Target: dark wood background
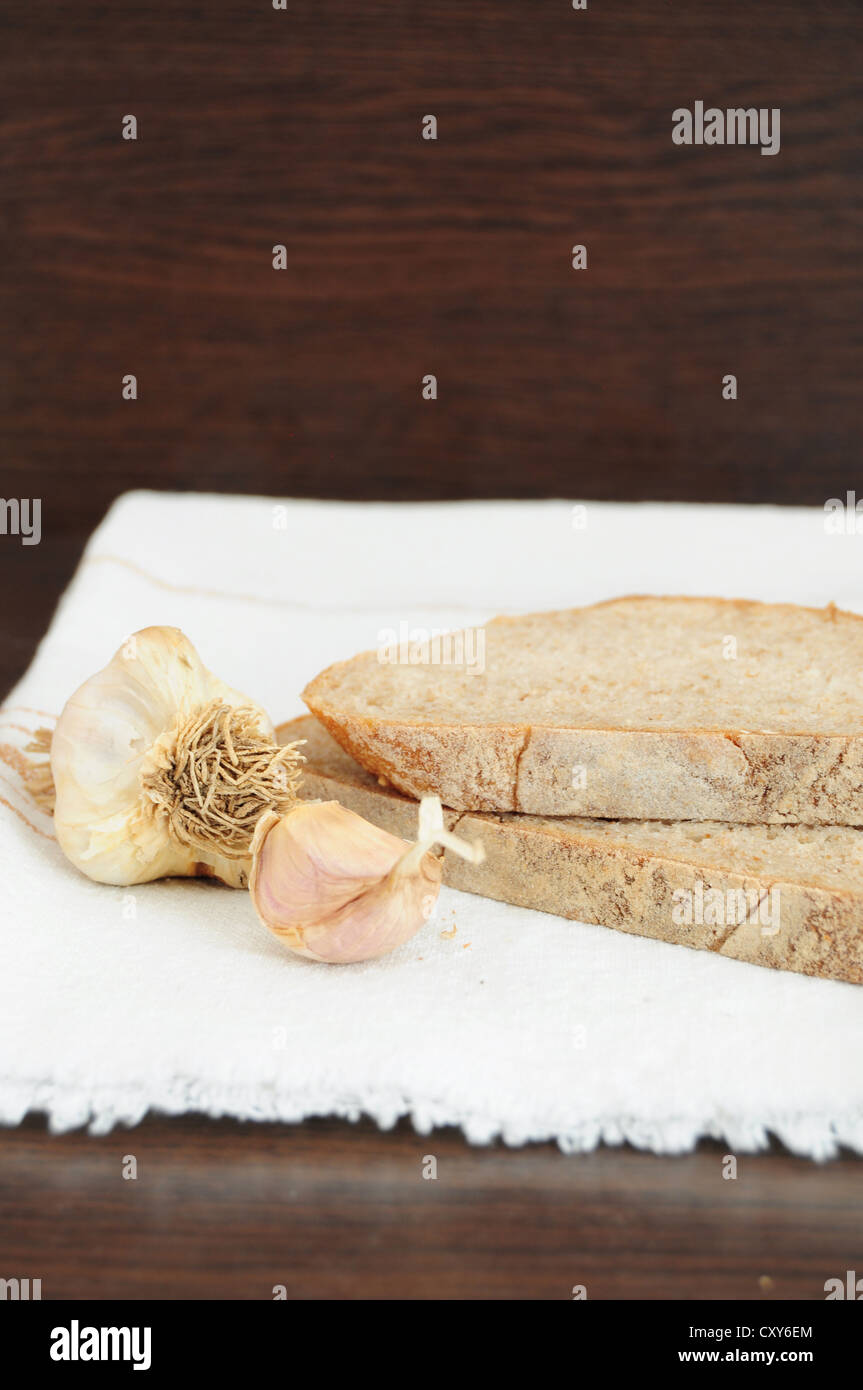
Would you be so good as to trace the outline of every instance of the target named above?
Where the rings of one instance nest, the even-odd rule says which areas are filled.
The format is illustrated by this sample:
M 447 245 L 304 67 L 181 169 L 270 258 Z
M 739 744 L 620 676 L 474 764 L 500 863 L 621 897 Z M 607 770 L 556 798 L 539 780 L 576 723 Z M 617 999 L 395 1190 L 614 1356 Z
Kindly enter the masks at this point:
M 3 11 L 5 307 L 3 424 L 6 492 L 44 497 L 51 525 L 94 520 L 117 491 L 137 485 L 350 497 L 569 496 L 819 502 L 853 482 L 861 442 L 863 10 L 857 0 L 728 0 L 724 3 L 604 0 L 576 13 L 566 0 L 398 0 L 294 0 L 280 13 L 266 0 L 56 5 L 53 0 L 6 0 Z M 782 108 L 782 151 L 772 158 L 746 147 L 674 147 L 670 112 L 695 101 Z M 722 402 L 720 379 L 729 370 L 740 378 L 739 401 Z M 439 401 L 420 399 L 424 373 L 439 375 Z M 420 139 L 422 114 L 439 116 L 439 140 Z M 572 243 L 588 245 L 589 270 L 571 270 Z M 140 400 L 121 401 L 121 377 L 137 374 Z M 138 116 L 138 142 L 121 140 L 123 114 Z M 288 270 L 272 270 L 271 246 L 287 245 Z
M 707 1142 L 694 1155 L 660 1157 L 623 1148 L 567 1157 L 551 1146 L 470 1148 L 454 1130 L 421 1137 L 405 1123 L 391 1132 L 329 1120 L 289 1126 L 213 1122 L 190 1117 L 172 1121 L 151 1118 L 141 1126 L 97 1139 L 82 1133 L 56 1137 L 34 1118 L 0 1140 L 0 1248 L 4 1274 L 43 1278 L 43 1298 L 272 1298 L 273 1285 L 285 1284 L 289 1299 L 571 1299 L 574 1285 L 585 1285 L 589 1299 L 664 1299 L 824 1300 L 826 1280 L 861 1268 L 861 1161 L 847 1156 L 824 1167 L 780 1153 L 739 1157 L 736 1180 L 722 1179 L 724 1147 Z M 422 1159 L 432 1153 L 438 1160 L 437 1180 L 422 1180 Z M 122 1180 L 123 1158 L 137 1157 L 138 1180 Z
M 43 499 L 43 542 L 34 549 L 0 536 L 0 688 L 23 671 L 89 532 L 117 493 L 138 486 L 356 498 L 533 496 L 811 502 L 863 487 L 861 464 L 863 9 L 859 0 L 593 1 L 580 13 L 565 0 L 294 0 L 280 13 L 266 0 L 110 3 L 6 0 L 2 9 L 0 494 Z M 46 1296 L 262 1296 L 279 1281 L 295 1296 L 561 1296 L 586 1281 L 593 1296 L 823 1297 L 823 1279 L 860 1265 L 860 1162 L 847 1158 L 823 1169 L 779 1153 L 744 1161 L 738 1183 L 722 1183 L 716 1146 L 679 1160 L 608 1151 L 567 1160 L 550 1148 L 471 1150 L 458 1138 L 320 1124 L 284 1129 L 151 1120 L 131 1135 L 50 1137 L 37 1121 L 0 1139 L 0 1246 L 15 1267 L 46 1279 Z M 781 107 L 782 152 L 772 159 L 751 148 L 675 148 L 671 110 L 695 103 Z M 427 1151 L 443 1155 L 446 1181 L 420 1183 L 417 1160 Z M 118 1154 L 142 1155 L 141 1183 L 117 1180 Z M 419 382 L 430 371 L 439 377 L 439 400 L 423 402 Z M 569 268 L 573 243 L 588 245 L 589 270 Z M 438 142 L 420 140 L 421 116 L 438 116 Z M 739 400 L 721 400 L 721 376 L 738 375 Z M 139 400 L 120 399 L 124 374 L 138 376 Z M 121 140 L 121 118 L 138 117 L 138 142 Z M 270 268 L 274 244 L 288 246 L 288 270 Z

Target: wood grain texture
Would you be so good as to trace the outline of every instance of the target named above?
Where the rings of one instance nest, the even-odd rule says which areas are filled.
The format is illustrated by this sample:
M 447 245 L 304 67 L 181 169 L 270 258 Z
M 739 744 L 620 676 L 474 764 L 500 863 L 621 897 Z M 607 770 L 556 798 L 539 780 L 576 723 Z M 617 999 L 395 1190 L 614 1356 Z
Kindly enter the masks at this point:
M 9 0 L 2 19 L 7 112 L 1 145 L 7 287 L 3 329 L 6 492 L 43 495 L 53 526 L 93 520 L 117 491 L 137 485 L 352 497 L 577 496 L 819 501 L 854 484 L 861 420 L 858 385 L 863 313 L 860 181 L 863 11 L 855 0 L 820 7 L 789 0 L 595 5 L 577 14 L 562 0 L 351 5 L 344 0 L 292 3 L 286 12 L 222 0 L 118 6 Z M 695 101 L 782 108 L 782 151 L 771 159 L 750 148 L 680 148 L 671 143 L 671 110 Z M 721 401 L 721 375 L 739 375 L 740 400 Z M 139 401 L 120 400 L 123 373 L 139 376 Z M 570 269 L 572 243 L 588 245 L 589 270 Z M 439 401 L 420 399 L 424 373 L 439 375 Z M 438 142 L 419 138 L 423 114 L 438 115 Z M 138 117 L 138 142 L 119 138 L 124 113 Z M 271 269 L 271 247 L 286 244 L 288 270 Z
M 420 1137 L 405 1124 L 384 1135 L 371 1125 L 319 1120 L 294 1127 L 209 1122 L 191 1117 L 175 1121 L 151 1119 L 133 1131 L 96 1138 L 81 1134 L 51 1137 L 35 1119 L 0 1140 L 0 1228 L 5 1272 L 43 1279 L 43 1298 L 271 1298 L 274 1285 L 284 1284 L 289 1298 L 570 1299 L 574 1284 L 585 1284 L 589 1299 L 823 1299 L 825 1280 L 859 1267 L 861 1243 L 860 1163 L 846 1158 L 824 1168 L 781 1154 L 740 1158 L 737 1180 L 722 1179 L 722 1147 L 710 1143 L 691 1156 L 661 1158 L 622 1148 L 569 1158 L 547 1144 L 518 1150 L 469 1148 L 453 1130 Z M 125 1155 L 137 1157 L 138 1179 L 129 1182 L 120 1176 Z M 422 1179 L 424 1156 L 437 1156 L 437 1180 Z

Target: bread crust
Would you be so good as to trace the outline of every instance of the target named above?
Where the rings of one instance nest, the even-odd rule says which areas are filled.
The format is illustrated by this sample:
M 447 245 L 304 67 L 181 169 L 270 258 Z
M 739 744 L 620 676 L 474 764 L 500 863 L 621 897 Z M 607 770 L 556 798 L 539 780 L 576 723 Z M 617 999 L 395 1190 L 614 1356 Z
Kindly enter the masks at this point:
M 374 718 L 341 708 L 330 698 L 337 677 L 375 654 L 365 653 L 327 668 L 302 692 L 306 705 L 347 752 L 369 770 L 412 798 L 434 792 L 451 809 L 553 815 L 616 818 L 719 820 L 742 823 L 863 825 L 863 734 L 751 731 L 737 727 L 650 728 L 561 726 L 538 723 L 451 723 L 413 718 Z M 732 609 L 782 609 L 813 614 L 828 622 L 863 619 L 829 605 L 824 609 L 680 595 L 673 602 L 716 603 Z M 598 608 L 657 599 L 648 595 L 633 595 L 592 605 Z M 499 617 L 486 626 L 492 627 L 522 619 Z
M 851 886 L 837 887 L 814 875 L 811 882 L 797 882 L 769 871 L 769 846 L 763 873 L 743 873 L 698 859 L 697 849 L 688 857 L 626 842 L 625 826 L 612 838 L 596 836 L 573 820 L 542 821 L 525 815 L 448 812 L 447 825 L 468 840 L 481 839 L 487 855 L 481 866 L 445 853 L 442 881 L 463 891 L 673 944 L 704 950 L 753 964 L 857 984 L 863 983 L 863 893 Z M 417 802 L 376 783 L 367 772 L 338 755 L 328 757 L 323 733 L 306 717 L 279 729 L 281 741 L 309 738 L 309 758 L 301 795 L 307 798 L 334 799 L 396 835 L 410 840 L 416 832 Z M 704 892 L 756 891 L 760 896 L 779 889 L 780 929 L 775 935 L 764 932 L 757 922 L 715 925 L 696 922 L 687 927 L 674 924 L 674 893 L 695 893 L 700 885 Z

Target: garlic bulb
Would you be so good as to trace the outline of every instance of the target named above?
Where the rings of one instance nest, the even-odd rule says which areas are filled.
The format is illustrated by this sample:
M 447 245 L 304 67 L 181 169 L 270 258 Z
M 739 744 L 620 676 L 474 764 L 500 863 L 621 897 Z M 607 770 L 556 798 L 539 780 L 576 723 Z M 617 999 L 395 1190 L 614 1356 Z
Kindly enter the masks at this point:
M 210 876 L 236 887 L 247 886 L 252 836 L 262 813 L 287 811 L 295 802 L 301 757 L 294 744 L 278 748 L 270 719 L 262 709 L 209 673 L 183 632 L 171 627 L 151 627 L 134 634 L 103 670 L 84 683 L 66 704 L 51 738 L 50 755 L 55 794 L 54 817 L 58 841 L 66 856 L 87 876 L 102 883 L 130 885 L 168 876 Z
M 420 805 L 418 842 L 412 846 L 333 801 L 301 803 L 284 816 L 268 812 L 259 821 L 252 847 L 253 862 L 249 885 L 254 906 L 263 924 L 294 952 L 324 963 L 350 963 L 381 956 L 411 938 L 431 915 L 441 884 L 442 862 L 429 852 L 434 844 L 442 844 L 465 858 L 479 863 L 484 856 L 481 844 L 469 845 L 444 828 L 441 804 L 437 797 L 424 797 Z

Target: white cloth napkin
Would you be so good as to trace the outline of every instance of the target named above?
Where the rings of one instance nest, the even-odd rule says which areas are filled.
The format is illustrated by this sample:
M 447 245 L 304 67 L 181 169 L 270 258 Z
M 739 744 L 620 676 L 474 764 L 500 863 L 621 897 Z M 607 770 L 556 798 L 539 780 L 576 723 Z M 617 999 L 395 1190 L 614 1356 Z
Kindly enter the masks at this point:
M 14 770 L 15 750 L 135 629 L 160 622 L 184 628 L 212 670 L 265 705 L 277 723 L 303 711 L 298 691 L 323 665 L 375 645 L 382 628 L 472 625 L 498 612 L 569 606 L 628 592 L 717 593 L 862 608 L 863 537 L 825 534 L 821 510 L 590 503 L 580 514 L 567 502 L 383 505 L 139 493 L 120 498 L 96 533 L 28 673 L 0 710 L 0 883 L 0 1121 L 15 1124 L 30 1110 L 47 1111 L 55 1129 L 137 1123 L 148 1109 L 288 1121 L 313 1115 L 372 1116 L 384 1127 L 406 1113 L 423 1133 L 435 1125 L 458 1124 L 473 1142 L 555 1139 L 568 1152 L 624 1140 L 662 1152 L 685 1151 L 703 1135 L 721 1137 L 733 1151 L 759 1148 L 772 1131 L 798 1152 L 822 1159 L 843 1143 L 863 1153 L 863 988 L 777 972 L 443 890 L 436 917 L 411 942 L 380 962 L 337 969 L 292 958 L 258 923 L 246 894 L 198 881 L 161 883 L 123 890 L 92 884 L 69 867 L 51 837 L 51 821 L 29 808 Z

